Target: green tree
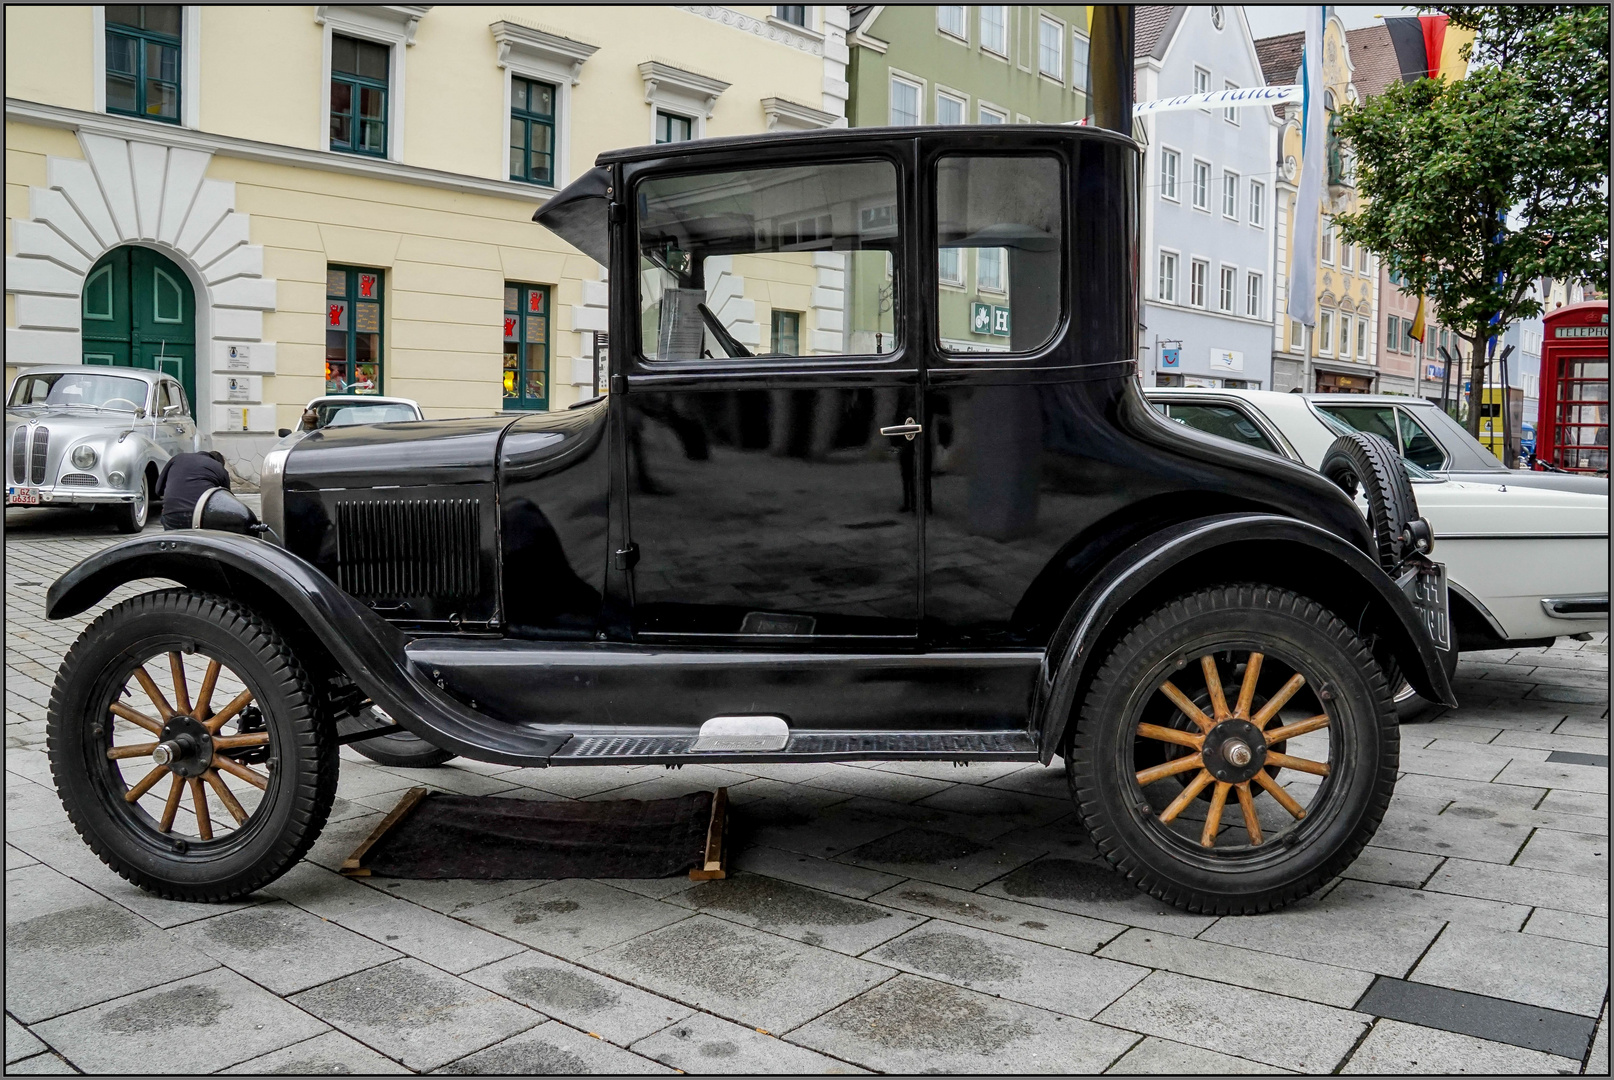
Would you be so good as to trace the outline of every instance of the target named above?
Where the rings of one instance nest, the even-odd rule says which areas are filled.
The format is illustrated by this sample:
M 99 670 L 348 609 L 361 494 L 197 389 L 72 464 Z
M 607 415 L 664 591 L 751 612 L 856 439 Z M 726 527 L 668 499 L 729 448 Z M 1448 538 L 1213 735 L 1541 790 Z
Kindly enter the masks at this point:
M 1448 13 L 1452 24 L 1476 31 L 1467 78 L 1393 83 L 1382 95 L 1345 110 L 1339 128 L 1354 156 L 1361 209 L 1337 219 L 1345 240 L 1371 248 L 1408 281 L 1405 287 L 1434 301 L 1443 322 L 1470 344 L 1472 387 L 1483 387 L 1486 340 L 1515 320 L 1540 314 L 1541 304 L 1529 296 L 1532 283 L 1544 275 L 1585 282 L 1608 291 L 1609 21 L 1608 6 L 1518 5 L 1424 8 Z M 1470 407 L 1467 424 L 1477 434 L 1480 409 Z

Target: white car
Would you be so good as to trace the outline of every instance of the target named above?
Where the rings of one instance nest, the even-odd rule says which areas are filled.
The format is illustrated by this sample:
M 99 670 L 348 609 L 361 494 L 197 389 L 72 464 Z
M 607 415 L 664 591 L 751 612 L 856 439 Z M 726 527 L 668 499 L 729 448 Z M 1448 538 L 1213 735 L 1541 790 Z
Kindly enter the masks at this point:
M 321 396 L 311 400 L 305 407 L 304 416 L 311 412 L 316 416 L 313 428 L 300 425 L 298 430 L 316 430 L 328 427 L 420 420 L 424 418 L 418 403 L 412 399 L 363 394 L 347 394 Z M 281 429 L 278 434 L 283 438 L 292 433 L 292 429 Z
M 1517 471 L 1502 471 L 1495 480 L 1443 480 L 1403 457 L 1420 511 L 1432 526 L 1435 542 L 1433 557 L 1447 565 L 1451 596 L 1451 613 L 1459 651 L 1543 645 L 1560 636 L 1606 630 L 1609 625 L 1609 503 L 1608 494 L 1513 484 Z M 1266 391 L 1148 388 L 1144 394 L 1158 411 L 1191 427 L 1266 450 L 1317 469 L 1333 440 L 1351 429 L 1311 397 Z

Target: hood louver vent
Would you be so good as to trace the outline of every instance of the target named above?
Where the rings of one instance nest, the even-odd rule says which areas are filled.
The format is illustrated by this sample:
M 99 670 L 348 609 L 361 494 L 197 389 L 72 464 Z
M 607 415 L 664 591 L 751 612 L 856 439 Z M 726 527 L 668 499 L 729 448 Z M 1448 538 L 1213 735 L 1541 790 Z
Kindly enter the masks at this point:
M 480 593 L 480 499 L 414 499 L 338 503 L 336 507 L 338 584 L 352 596 L 368 599 L 475 599 Z

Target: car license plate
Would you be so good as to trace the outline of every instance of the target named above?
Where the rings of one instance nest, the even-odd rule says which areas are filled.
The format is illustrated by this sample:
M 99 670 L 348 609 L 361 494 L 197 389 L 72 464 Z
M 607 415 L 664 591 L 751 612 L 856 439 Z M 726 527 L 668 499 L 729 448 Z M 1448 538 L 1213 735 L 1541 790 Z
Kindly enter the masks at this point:
M 39 506 L 39 493 L 37 489 L 23 488 L 8 488 L 7 495 L 7 505 Z
M 1420 557 L 1414 560 L 1400 576 L 1396 582 L 1422 616 L 1435 647 L 1443 651 L 1451 648 L 1448 584 L 1446 568 L 1443 563 L 1436 563 Z

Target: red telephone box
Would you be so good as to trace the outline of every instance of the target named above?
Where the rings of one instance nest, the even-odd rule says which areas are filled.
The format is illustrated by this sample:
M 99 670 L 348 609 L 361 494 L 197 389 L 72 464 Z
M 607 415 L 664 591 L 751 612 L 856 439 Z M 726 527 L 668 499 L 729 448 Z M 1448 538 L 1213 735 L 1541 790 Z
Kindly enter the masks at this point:
M 1544 337 L 1541 360 L 1536 459 L 1566 471 L 1607 475 L 1609 468 L 1609 309 L 1607 301 L 1590 301 L 1559 308 L 1544 316 Z

